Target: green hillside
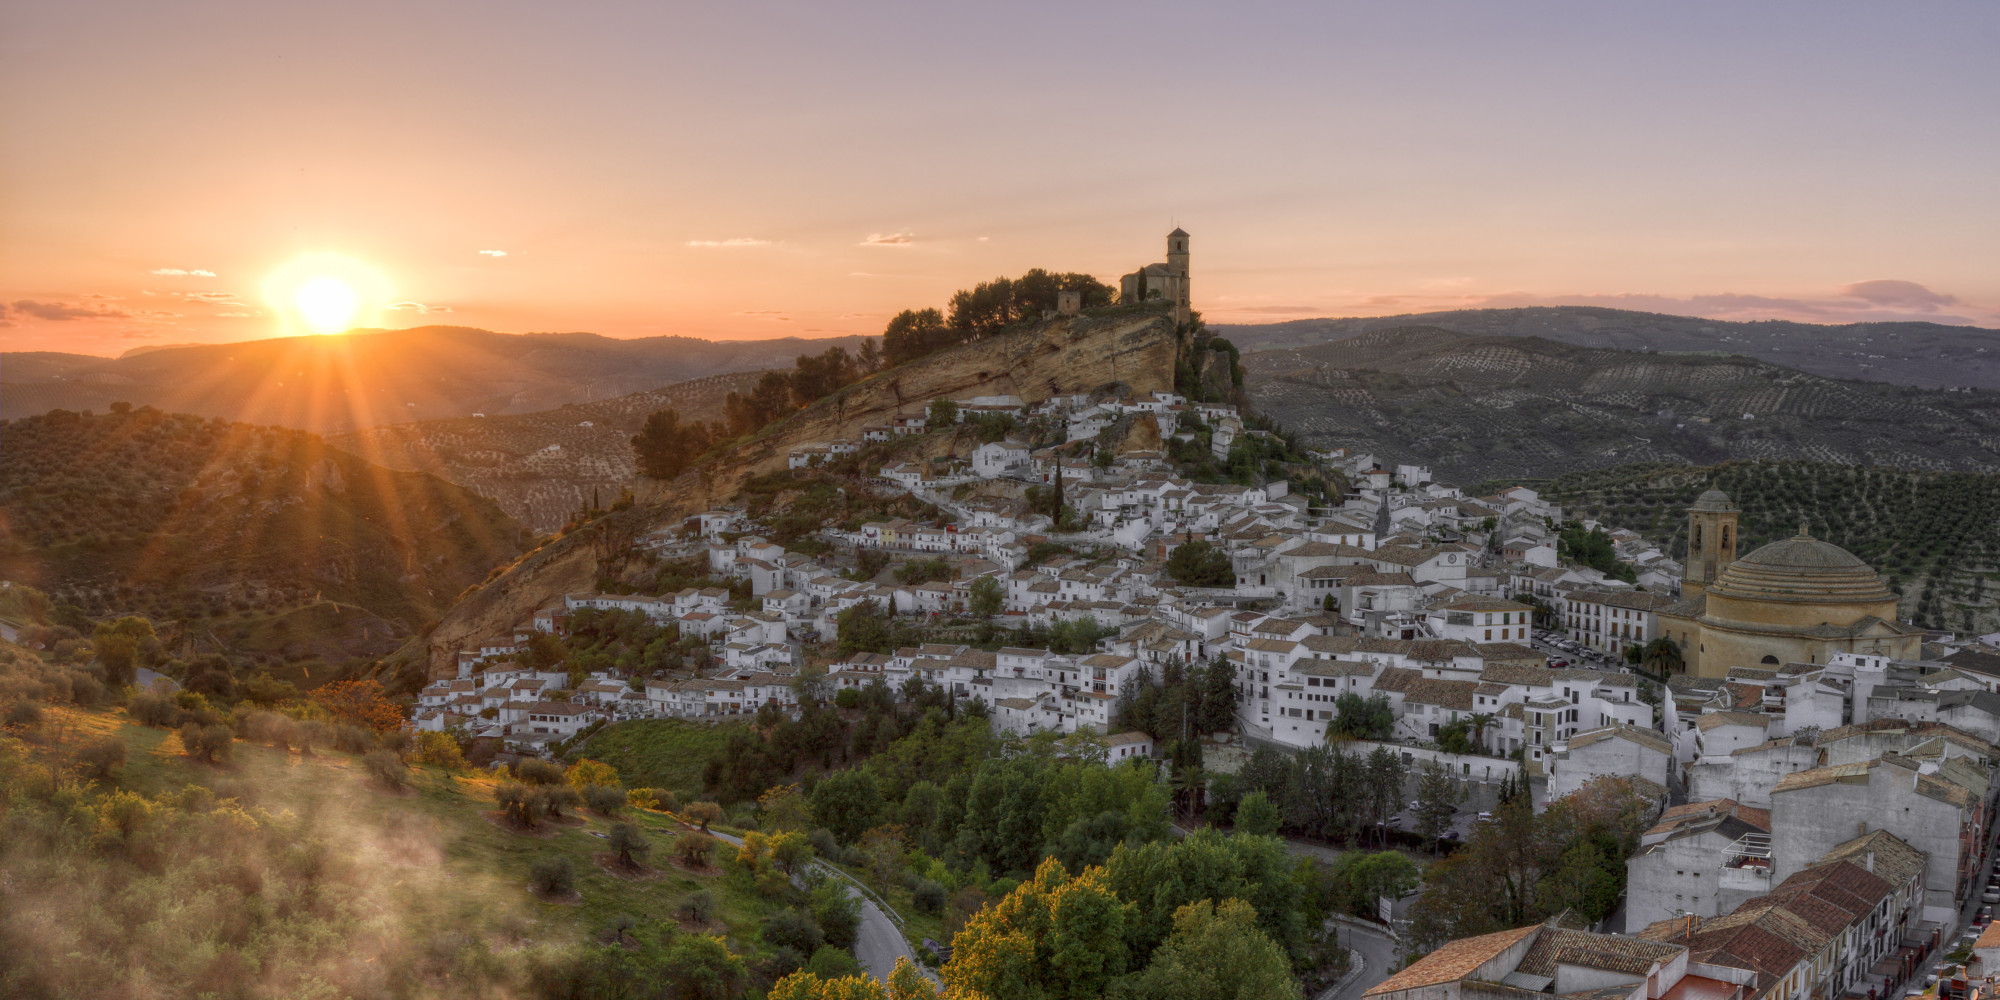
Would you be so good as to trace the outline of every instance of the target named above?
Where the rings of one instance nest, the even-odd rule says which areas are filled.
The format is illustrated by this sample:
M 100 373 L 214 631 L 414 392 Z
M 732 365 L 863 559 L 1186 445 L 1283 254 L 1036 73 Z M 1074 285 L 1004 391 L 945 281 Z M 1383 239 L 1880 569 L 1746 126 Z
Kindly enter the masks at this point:
M 1730 462 L 1714 466 L 1634 465 L 1562 476 L 1540 487 L 1572 517 L 1590 517 L 1645 533 L 1678 559 L 1687 545 L 1685 508 L 1705 489 L 1722 489 L 1742 510 L 1742 552 L 1795 533 L 1803 521 L 1814 535 L 1848 549 L 1883 573 L 1903 596 L 1902 614 L 1927 627 L 1984 632 L 2000 627 L 1993 582 L 2000 565 L 2000 474 L 1925 472 L 1800 461 Z
M 175 652 L 228 652 L 272 663 L 378 657 L 394 650 L 451 604 L 457 595 L 520 552 L 523 529 L 488 500 L 427 474 L 383 470 L 306 433 L 130 409 L 96 415 L 59 412 L 0 423 L 7 458 L 0 466 L 0 578 L 31 584 L 90 615 L 139 614 L 151 619 Z

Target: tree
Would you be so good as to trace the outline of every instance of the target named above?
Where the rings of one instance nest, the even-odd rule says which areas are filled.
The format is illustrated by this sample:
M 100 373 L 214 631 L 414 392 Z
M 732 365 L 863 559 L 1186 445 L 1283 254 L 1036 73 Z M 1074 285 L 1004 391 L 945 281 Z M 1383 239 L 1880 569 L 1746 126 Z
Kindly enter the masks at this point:
M 652 846 L 639 828 L 629 823 L 620 822 L 612 825 L 608 835 L 608 847 L 617 854 L 620 864 L 629 869 L 640 869 Z
M 882 797 L 874 779 L 866 770 L 850 769 L 835 772 L 822 779 L 815 787 L 810 796 L 815 821 L 846 843 L 853 843 L 859 840 L 863 833 L 877 824 L 883 805 Z
M 853 975 L 827 979 L 811 971 L 795 972 L 776 983 L 768 995 L 769 1000 L 943 1000 L 934 985 L 904 957 L 899 957 L 886 984 L 866 975 Z
M 145 619 L 127 615 L 111 622 L 96 624 L 92 644 L 97 657 L 105 672 L 105 682 L 114 688 L 120 688 L 132 682 L 141 652 L 158 646 L 158 640 L 152 625 Z
M 454 773 L 469 770 L 470 766 L 458 742 L 450 733 L 425 731 L 417 734 L 415 752 L 412 757 L 417 763 L 436 765 Z
M 684 812 L 684 817 L 687 821 L 697 823 L 701 833 L 706 834 L 711 823 L 723 818 L 723 812 L 720 806 L 713 802 L 701 801 L 688 804 Z
M 718 843 L 717 839 L 705 833 L 695 832 L 681 835 L 675 843 L 675 851 L 685 865 L 692 868 L 707 867 Z
M 584 789 L 583 796 L 586 807 L 602 816 L 612 816 L 623 810 L 630 802 L 627 792 L 613 786 L 591 785 Z
M 1661 677 L 1684 670 L 1683 658 L 1680 646 L 1671 639 L 1661 635 L 1645 645 L 1639 661 L 1646 669 Z
M 126 762 L 127 748 L 124 741 L 114 736 L 86 740 L 77 747 L 76 756 L 81 772 L 95 780 L 108 782 Z
M 333 720 L 365 727 L 377 733 L 384 733 L 399 727 L 405 718 L 402 710 L 389 700 L 380 683 L 372 679 L 338 681 L 315 689 L 309 697 L 313 702 L 326 710 Z
M 1416 824 L 1418 835 L 1432 842 L 1433 851 L 1443 833 L 1449 829 L 1459 803 L 1463 797 L 1462 789 L 1446 768 L 1435 760 L 1426 760 L 1418 769 Z
M 546 813 L 546 803 L 538 796 L 532 794 L 527 786 L 511 782 L 494 786 L 494 797 L 502 816 L 524 829 L 532 829 Z
M 580 792 L 593 786 L 617 787 L 621 784 L 617 771 L 609 765 L 592 759 L 585 758 L 569 766 L 563 778 L 570 787 Z
M 938 430 L 947 429 L 957 424 L 959 409 L 957 403 L 949 399 L 939 398 L 931 401 L 927 411 L 926 426 L 928 430 Z
M 989 618 L 1001 611 L 1004 600 L 1004 589 L 996 577 L 984 576 L 974 581 L 970 587 L 970 612 L 974 617 Z
M 1235 579 L 1234 571 L 1227 553 L 1205 541 L 1196 540 L 1183 543 L 1175 549 L 1166 566 L 1166 573 L 1182 586 L 1197 587 L 1220 587 L 1233 586 Z
M 1244 796 L 1237 805 L 1235 827 L 1238 832 L 1253 835 L 1270 835 L 1276 833 L 1279 825 L 1279 814 L 1277 808 L 1263 791 L 1259 790 Z
M 212 763 L 222 763 L 229 760 L 233 749 L 234 733 L 227 726 L 219 725 L 203 726 L 196 722 L 188 722 L 181 727 L 180 736 L 184 751 L 192 759 Z
M 1328 723 L 1328 737 L 1343 737 L 1349 739 L 1387 739 L 1392 733 L 1396 715 L 1385 695 L 1377 694 L 1364 699 L 1359 694 L 1347 693 L 1338 696 L 1335 701 L 1336 715 Z
M 954 941 L 953 956 L 942 971 L 947 991 L 988 998 L 1043 997 L 1063 1000 L 1102 997 L 1112 981 L 1126 971 L 1126 919 L 1132 908 L 1109 889 L 1105 869 L 1095 867 L 1073 877 L 1053 858 L 1041 861 L 1032 878 L 969 920 Z
M 735 993 L 737 985 L 747 973 L 744 958 L 730 953 L 724 940 L 719 936 L 682 934 L 674 937 L 668 947 L 663 966 L 670 971 L 682 997 L 692 1000 L 723 1000 Z
M 379 750 L 367 754 L 363 759 L 364 766 L 371 776 L 382 786 L 393 791 L 401 791 L 407 784 L 406 766 L 400 757 L 388 750 Z
M 651 478 L 665 480 L 675 478 L 713 444 L 708 427 L 699 422 L 681 424 L 678 412 L 670 408 L 650 414 L 639 433 L 630 439 L 635 459 L 641 473 Z
M 1173 916 L 1174 931 L 1155 952 L 1149 966 L 1126 982 L 1116 996 L 1157 1000 L 1299 1000 L 1303 993 L 1291 973 L 1291 961 L 1283 949 L 1258 927 L 1256 911 L 1242 899 L 1203 900 L 1181 906 Z
M 574 890 L 574 868 L 568 856 L 557 854 L 537 860 L 530 868 L 530 883 L 533 890 L 544 896 L 555 897 L 566 897 Z
M 788 875 L 795 875 L 801 866 L 811 863 L 814 857 L 814 849 L 807 834 L 797 830 L 790 830 L 774 835 L 770 841 L 770 851 L 772 859 Z
M 1235 665 L 1224 657 L 1216 656 L 1201 672 L 1200 709 L 1198 715 L 1198 726 L 1202 733 L 1226 732 L 1234 729 L 1238 702 Z

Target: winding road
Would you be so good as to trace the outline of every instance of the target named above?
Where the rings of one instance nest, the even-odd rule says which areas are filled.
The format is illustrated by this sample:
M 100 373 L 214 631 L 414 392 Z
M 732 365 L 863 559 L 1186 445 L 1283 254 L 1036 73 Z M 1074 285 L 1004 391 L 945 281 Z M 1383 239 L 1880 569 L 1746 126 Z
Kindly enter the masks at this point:
M 854 953 L 863 970 L 884 982 L 888 980 L 898 958 L 908 958 L 912 964 L 935 981 L 935 976 L 917 962 L 914 952 L 896 924 L 870 894 L 865 893 L 844 875 L 823 865 L 816 866 L 841 882 L 850 898 L 858 899 L 861 904 L 861 916 Z M 741 838 L 711 830 L 718 839 L 737 845 L 741 844 Z

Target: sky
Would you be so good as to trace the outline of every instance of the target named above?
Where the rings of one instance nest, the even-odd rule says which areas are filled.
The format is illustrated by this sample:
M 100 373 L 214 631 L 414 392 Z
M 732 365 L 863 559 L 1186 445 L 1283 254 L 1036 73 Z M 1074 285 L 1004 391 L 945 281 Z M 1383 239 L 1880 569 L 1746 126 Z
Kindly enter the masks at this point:
M 1774 2 L 1052 3 L 672 3 L 650 0 L 281 3 L 0 0 L 0 348 L 112 355 L 137 347 L 307 333 L 299 290 L 330 279 L 353 295 L 355 323 L 393 328 L 445 323 L 498 330 L 746 338 L 874 333 L 899 309 L 943 305 L 953 289 L 1034 267 L 1116 276 L 1163 257 L 1166 231 L 1190 231 L 1194 305 L 1212 322 L 1255 322 L 1489 306 L 1591 304 L 1730 319 L 1914 319 L 2000 327 L 2000 3 Z

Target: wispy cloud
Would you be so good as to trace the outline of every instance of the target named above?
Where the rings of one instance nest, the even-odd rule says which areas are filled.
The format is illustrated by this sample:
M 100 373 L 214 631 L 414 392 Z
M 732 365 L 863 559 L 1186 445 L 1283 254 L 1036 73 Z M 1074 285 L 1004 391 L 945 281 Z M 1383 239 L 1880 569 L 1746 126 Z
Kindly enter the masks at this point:
M 38 319 L 48 321 L 67 321 L 112 318 L 129 318 L 129 313 L 115 308 L 78 304 L 23 299 L 0 305 L 0 318 L 13 319 Z
M 477 251 L 479 254 L 497 258 L 504 257 L 508 255 L 507 251 L 491 249 Z
M 911 245 L 917 241 L 913 233 L 900 232 L 890 234 L 872 233 L 857 245 L 864 246 L 898 247 Z
M 387 307 L 394 311 L 407 311 L 426 315 L 430 314 L 449 313 L 453 311 L 451 307 L 440 305 L 435 305 L 412 301 L 404 301 L 391 304 Z
M 1927 312 L 1958 303 L 1957 296 L 1935 292 L 1918 283 L 1892 279 L 1879 279 L 1852 283 L 1843 290 L 1846 296 L 1863 300 L 1875 306 L 1914 310 Z
M 227 292 L 190 292 L 186 293 L 176 293 L 177 297 L 190 301 L 195 301 L 213 304 L 225 304 L 238 305 L 236 294 Z
M 1545 305 L 1585 305 L 1740 321 L 1779 319 L 1818 323 L 1837 323 L 1915 320 L 1970 325 L 1981 322 L 1972 317 L 1945 312 L 1944 307 L 1961 304 L 1955 296 L 1931 290 L 1918 283 L 1888 278 L 1845 285 L 1836 295 L 1795 297 L 1724 293 L 1680 297 L 1638 293 L 1549 296 L 1523 293 L 1459 297 L 1421 298 L 1426 308 L 1502 308 Z M 1418 297 L 1404 297 L 1400 305 L 1418 306 Z
M 743 237 L 718 240 L 688 240 L 685 245 L 690 247 L 713 248 L 742 248 L 759 247 L 771 245 L 771 241 L 760 239 Z
M 751 317 L 780 322 L 791 322 L 791 317 L 782 310 L 744 310 L 736 313 L 736 315 Z
M 158 276 L 171 276 L 202 277 L 211 278 L 216 277 L 216 273 L 210 270 L 200 269 L 158 268 L 148 273 Z

